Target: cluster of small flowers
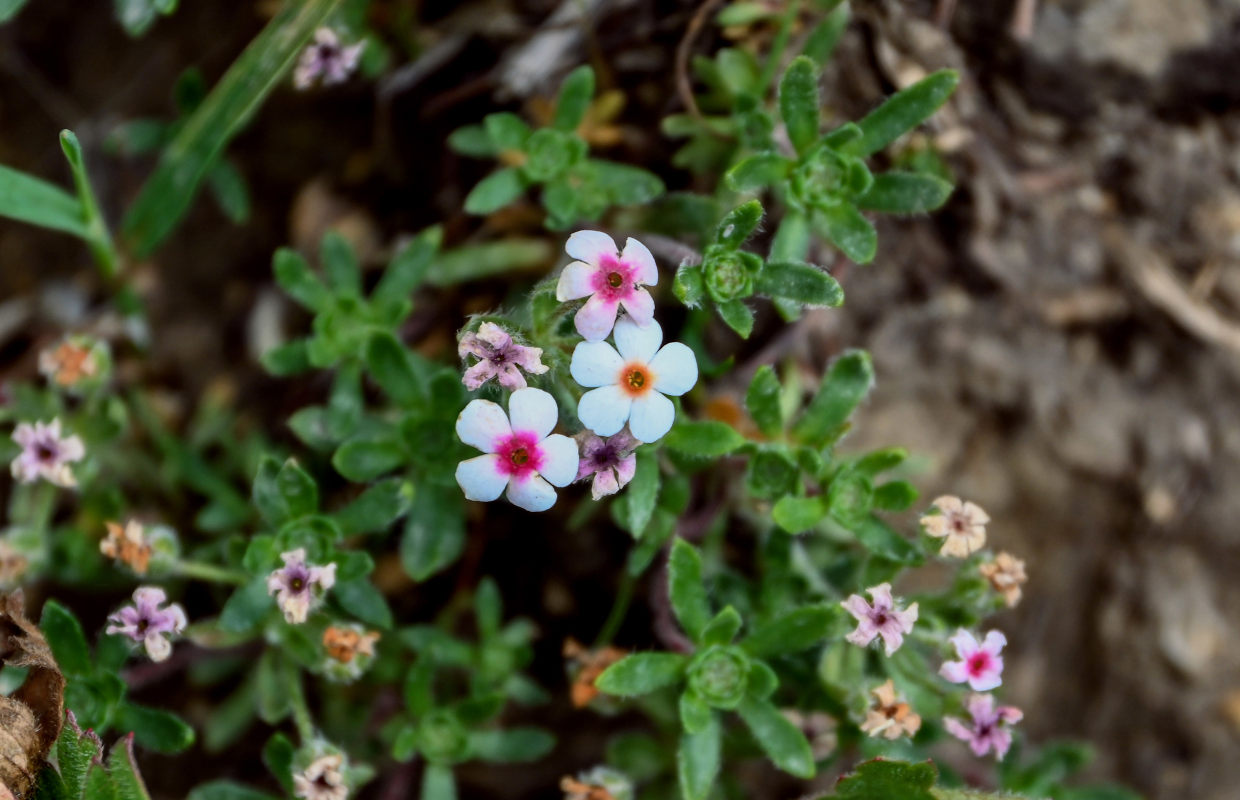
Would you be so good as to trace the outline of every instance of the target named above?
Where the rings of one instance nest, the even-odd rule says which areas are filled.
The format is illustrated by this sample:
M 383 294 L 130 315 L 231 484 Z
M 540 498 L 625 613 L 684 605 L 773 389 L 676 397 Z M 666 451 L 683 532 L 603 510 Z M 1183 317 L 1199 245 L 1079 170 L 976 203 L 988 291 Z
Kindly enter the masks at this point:
M 968 684 L 973 692 L 965 702 L 972 723 L 948 716 L 942 724 L 949 733 L 967 743 L 978 757 L 992 751 L 1001 760 L 1011 746 L 1010 726 L 1021 720 L 1023 713 L 1013 706 L 997 706 L 993 696 L 985 693 L 1001 686 L 1003 666 L 1001 652 L 1007 641 L 1001 631 L 989 631 L 980 643 L 972 633 L 960 628 L 950 639 L 959 660 L 942 663 L 939 674 L 951 683 Z M 892 596 L 890 583 L 883 583 L 866 590 L 871 600 L 854 593 L 840 604 L 857 619 L 857 628 L 845 637 L 849 642 L 864 647 L 881 637 L 887 657 L 893 655 L 903 643 L 903 637 L 911 632 L 918 617 L 918 603 L 901 609 Z M 945 540 L 939 554 L 950 557 L 965 558 L 985 545 L 988 515 L 978 506 L 947 495 L 934 501 L 934 510 L 920 518 L 927 535 Z M 870 735 L 895 739 L 902 735 L 916 735 L 922 720 L 897 694 L 891 679 L 872 690 L 876 700 L 860 728 Z M 1002 552 L 993 561 L 984 563 L 978 568 L 1010 606 L 1020 599 L 1020 584 L 1025 581 L 1024 562 Z
M 578 416 L 585 429 L 577 440 L 552 432 L 560 418 L 556 401 L 548 392 L 527 386 L 525 374 L 542 375 L 550 369 L 541 362 L 542 349 L 516 343 L 509 332 L 489 321 L 461 338 L 460 357 L 476 357 L 462 378 L 466 387 L 474 391 L 493 378 L 502 388 L 512 390 L 507 415 L 497 403 L 480 399 L 471 401 L 456 420 L 458 438 L 485 454 L 460 463 L 455 475 L 467 499 L 490 502 L 506 491 L 509 501 L 528 511 L 543 511 L 555 505 L 555 488 L 592 477 L 592 495 L 596 500 L 618 491 L 632 479 L 636 469 L 635 448 L 658 440 L 672 428 L 676 408 L 668 396 L 681 396 L 697 384 L 698 370 L 694 353 L 681 342 L 663 343 L 663 331 L 654 318 L 654 301 L 646 287 L 658 284 L 658 270 L 652 253 L 638 241 L 629 237 L 622 252 L 607 233 L 580 230 L 568 238 L 565 251 L 575 260 L 562 270 L 557 287 L 557 300 L 565 302 L 588 298 L 573 318 L 577 332 L 586 340 L 577 344 L 570 360 L 570 376 L 587 390 L 578 403 Z

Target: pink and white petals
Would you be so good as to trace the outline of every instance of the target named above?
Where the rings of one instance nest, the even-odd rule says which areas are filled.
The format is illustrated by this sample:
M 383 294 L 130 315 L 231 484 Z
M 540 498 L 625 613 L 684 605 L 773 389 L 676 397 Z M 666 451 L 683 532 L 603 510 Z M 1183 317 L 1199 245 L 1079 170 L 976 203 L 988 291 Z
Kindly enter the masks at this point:
M 953 736 L 967 743 L 974 754 L 980 758 L 993 750 L 996 760 L 1003 760 L 1010 747 L 1013 738 L 1009 727 L 1023 720 L 1023 712 L 1018 708 L 1011 706 L 996 706 L 993 696 L 986 694 L 972 694 L 966 702 L 966 707 L 972 719 L 968 722 L 952 717 L 946 717 L 943 722 L 945 730 Z
M 11 463 L 11 474 L 19 483 L 33 483 L 41 479 L 63 488 L 76 487 L 76 479 L 72 471 L 71 464 L 82 460 L 86 456 L 83 441 L 76 435 L 63 436 L 60 420 L 56 417 L 48 423 L 41 422 L 18 424 L 12 435 L 12 440 L 20 446 L 21 450 Z
M 515 391 L 510 397 L 508 415 L 497 404 L 484 400 L 472 400 L 458 417 L 456 431 L 462 441 L 484 452 L 481 456 L 462 461 L 456 471 L 456 479 L 467 499 L 484 502 L 494 501 L 507 490 L 507 499 L 515 505 L 529 511 L 543 511 L 553 506 L 556 498 L 554 487 L 565 487 L 577 477 L 580 456 L 575 441 L 563 435 L 550 433 L 558 422 L 558 409 L 553 397 L 541 389 L 525 388 Z
M 654 300 L 643 286 L 656 285 L 658 278 L 657 266 L 649 249 L 635 239 L 628 239 L 623 251 L 619 252 L 612 237 L 598 231 L 578 231 L 570 236 L 566 244 L 567 254 L 576 259 L 562 271 L 557 287 L 557 298 L 560 302 L 589 298 L 575 316 L 575 327 L 587 341 L 602 341 L 611 332 L 621 307 L 639 326 L 653 322 Z
M 950 640 L 956 649 L 959 660 L 944 663 L 940 670 L 940 675 L 949 681 L 955 683 L 967 683 L 976 692 L 984 692 L 1001 686 L 1004 663 L 1000 654 L 1006 643 L 1005 635 L 998 631 L 990 631 L 979 645 L 974 635 L 961 628 Z
M 903 636 L 911 632 L 918 617 L 918 603 L 913 603 L 906 609 L 899 609 L 892 597 L 890 583 L 883 583 L 866 590 L 873 602 L 868 602 L 860 595 L 854 594 L 840 604 L 858 620 L 857 628 L 846 636 L 847 641 L 862 647 L 867 646 L 877 637 L 882 637 L 887 657 L 893 655 L 903 643 Z

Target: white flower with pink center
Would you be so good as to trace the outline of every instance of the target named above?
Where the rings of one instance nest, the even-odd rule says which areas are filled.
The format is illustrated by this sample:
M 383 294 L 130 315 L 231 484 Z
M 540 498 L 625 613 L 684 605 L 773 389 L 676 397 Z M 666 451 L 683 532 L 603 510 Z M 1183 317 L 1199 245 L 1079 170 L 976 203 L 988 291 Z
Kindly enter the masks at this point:
M 585 393 L 579 402 L 578 413 L 581 422 L 598 436 L 608 437 L 618 433 L 628 422 L 630 434 L 638 441 L 644 443 L 656 442 L 670 430 L 675 416 L 675 407 L 666 395 L 679 396 L 690 390 L 698 380 L 698 366 L 693 352 L 683 343 L 673 342 L 661 347 L 663 334 L 657 321 L 643 327 L 628 319 L 617 322 L 614 329 L 615 348 L 605 342 L 582 342 L 576 346 L 570 364 L 570 373 L 579 384 L 592 390 Z
M 86 454 L 82 440 L 76 435 L 62 436 L 61 423 L 57 417 L 50 422 L 22 423 L 15 428 L 12 439 L 23 449 L 11 463 L 11 475 L 21 483 L 32 483 L 41 479 L 61 487 L 74 487 L 76 483 L 70 464 L 82 460 Z
M 534 388 L 524 388 L 511 393 L 507 415 L 499 404 L 485 400 L 472 400 L 457 418 L 456 429 L 458 437 L 465 443 L 482 451 L 483 455 L 461 462 L 456 471 L 456 478 L 467 499 L 485 502 L 496 500 L 507 488 L 507 499 L 518 507 L 534 512 L 547 510 L 554 505 L 556 498 L 554 487 L 565 487 L 577 477 L 579 458 L 576 442 L 567 436 L 551 433 L 558 421 L 558 407 L 553 397 L 545 391 Z
M 955 646 L 959 660 L 943 663 L 939 674 L 953 683 L 967 683 L 976 692 L 988 691 L 999 686 L 1002 682 L 1003 660 L 1000 653 L 1006 644 L 1006 639 L 1003 633 L 996 631 L 989 631 L 980 645 L 972 634 L 962 628 L 949 640 Z
M 872 603 L 867 602 L 860 594 L 853 594 L 840 604 L 858 620 L 857 628 L 846 636 L 847 641 L 862 647 L 869 645 L 876 637 L 881 637 L 884 643 L 886 655 L 891 656 L 902 646 L 903 635 L 911 632 L 918 617 L 918 604 L 914 603 L 906 609 L 899 609 L 892 597 L 890 584 L 885 582 L 866 590 L 871 597 Z
M 641 287 L 657 285 L 658 270 L 653 256 L 645 245 L 632 238 L 627 239 L 624 250 L 619 252 L 612 237 L 598 231 L 577 231 L 569 237 L 566 244 L 566 252 L 576 260 L 565 267 L 559 279 L 556 296 L 562 302 L 588 297 L 587 303 L 575 315 L 576 330 L 588 341 L 595 342 L 604 340 L 615 326 L 618 311 L 621 306 L 633 321 L 642 327 L 653 322 L 654 302 L 648 291 Z
M 996 706 L 993 696 L 986 694 L 972 694 L 967 701 L 966 707 L 972 719 L 970 725 L 955 717 L 945 717 L 944 729 L 953 736 L 967 743 L 976 756 L 984 756 L 993 749 L 996 760 L 1003 760 L 1011 744 L 1012 736 L 1009 726 L 1018 723 L 1023 717 L 1023 711 L 1013 706 Z

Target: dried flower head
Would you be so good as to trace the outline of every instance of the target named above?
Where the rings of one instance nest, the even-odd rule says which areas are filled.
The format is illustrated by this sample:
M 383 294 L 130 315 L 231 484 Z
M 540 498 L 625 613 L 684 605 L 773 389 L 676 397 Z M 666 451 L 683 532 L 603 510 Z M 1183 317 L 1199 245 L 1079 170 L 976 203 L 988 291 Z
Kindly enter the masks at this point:
M 349 790 L 343 774 L 343 757 L 335 753 L 323 755 L 315 759 L 302 771 L 293 775 L 294 787 L 294 795 L 303 800 L 346 800 Z
M 41 478 L 60 487 L 71 487 L 77 485 L 70 464 L 82 460 L 86 454 L 82 440 L 76 435 L 62 436 L 61 423 L 57 417 L 50 422 L 22 423 L 15 428 L 12 438 L 22 449 L 10 464 L 13 477 L 22 483 L 33 483 Z
M 7 539 L 0 539 L 0 590 L 15 588 L 25 574 L 29 566 L 29 561 L 27 557 L 10 543 Z
M 106 630 L 107 634 L 124 636 L 135 642 L 143 645 L 152 661 L 159 662 L 166 660 L 171 652 L 171 639 L 183 632 L 188 622 L 183 608 L 175 603 L 161 609 L 167 599 L 164 590 L 158 587 L 140 587 L 133 593 L 133 605 L 125 607 L 108 617 L 109 625 Z
M 993 696 L 986 694 L 971 694 L 966 703 L 966 707 L 971 717 L 971 724 L 954 717 L 944 718 L 944 727 L 947 732 L 968 744 L 976 756 L 984 756 L 993 749 L 996 760 L 1002 760 L 1011 745 L 1012 737 L 1010 726 L 1019 722 L 1023 717 L 1023 712 L 1018 708 L 1011 706 L 996 706 Z
M 903 735 L 914 736 L 921 727 L 921 717 L 913 712 L 909 704 L 898 699 L 892 680 L 888 680 L 871 691 L 877 700 L 875 706 L 868 710 L 864 721 L 859 728 L 871 736 L 882 736 L 890 740 L 896 739 Z
M 316 81 L 325 87 L 344 83 L 357 67 L 364 44 L 360 42 L 347 46 L 342 45 L 338 36 L 332 29 L 324 27 L 318 29 L 314 35 L 314 40 L 302 53 L 294 72 L 294 86 L 301 91 L 310 88 Z
M 628 655 L 627 651 L 611 646 L 593 650 L 587 648 L 575 639 L 569 638 L 564 643 L 562 652 L 565 658 L 570 659 L 569 672 L 572 679 L 570 694 L 573 705 L 578 708 L 586 707 L 600 693 L 594 684 L 598 677 L 609 667 Z
M 993 588 L 1002 595 L 1008 607 L 1015 607 L 1023 595 L 1021 587 L 1027 580 L 1024 561 L 1006 552 L 999 552 L 992 561 L 984 562 L 978 566 L 979 571 L 990 583 Z
M 861 595 L 853 594 L 840 604 L 858 620 L 857 628 L 845 637 L 850 642 L 864 648 L 878 635 L 883 639 L 886 654 L 890 656 L 901 646 L 904 634 L 910 633 L 918 617 L 918 604 L 914 603 L 904 610 L 899 609 L 892 597 L 890 583 L 883 583 L 865 590 L 871 596 L 872 604 L 867 602 Z
M 959 660 L 943 663 L 939 674 L 953 683 L 968 683 L 975 692 L 989 691 L 1001 685 L 1004 663 L 1000 653 L 1006 643 L 1006 637 L 999 631 L 993 630 L 987 633 L 982 643 L 979 644 L 975 637 L 965 629 L 959 629 L 955 635 L 949 640 L 956 648 Z
M 8 595 L 0 595 L 0 669 L 11 667 L 26 669 L 26 676 L 21 686 L 8 696 L 0 695 L 0 787 L 17 799 L 28 797 L 48 753 L 60 733 L 64 717 L 63 700 L 65 681 L 46 640 L 38 628 L 25 617 L 21 591 Z
M 123 528 L 117 522 L 105 522 L 108 534 L 100 543 L 100 550 L 102 554 L 127 566 L 139 575 L 145 575 L 148 570 L 153 550 L 146 538 L 144 527 L 137 520 L 129 520 Z
M 465 371 L 462 381 L 468 390 L 476 390 L 493 378 L 505 389 L 515 390 L 527 387 L 527 380 L 521 371 L 534 375 L 545 374 L 549 368 L 541 362 L 542 348 L 519 345 L 514 342 L 510 333 L 494 323 L 482 322 L 477 333 L 470 332 L 463 335 L 458 346 L 459 356 L 463 359 L 470 355 L 479 360 Z
M 267 579 L 268 594 L 274 596 L 287 622 L 291 624 L 300 624 L 305 622 L 311 609 L 335 583 L 336 563 L 329 563 L 325 567 L 306 564 L 306 552 L 303 547 L 281 554 L 284 566 L 272 572 Z
M 327 657 L 323 667 L 324 674 L 331 679 L 344 682 L 355 680 L 369 667 L 375 655 L 375 645 L 381 638 L 380 633 L 367 631 L 358 624 L 348 625 L 329 625 L 324 632 L 322 642 Z
M 937 512 L 923 515 L 920 521 L 926 533 L 932 537 L 945 539 L 939 553 L 945 556 L 964 558 L 983 547 L 986 540 L 985 524 L 991 520 L 984 510 L 972 502 L 966 502 L 955 496 L 943 496 L 936 499 L 932 505 Z
M 584 431 L 579 437 L 581 452 L 577 481 L 593 476 L 591 491 L 594 500 L 614 494 L 629 483 L 635 475 L 636 465 L 635 449 L 640 443 L 624 429 L 615 435 L 605 438 Z
M 61 388 L 72 388 L 97 376 L 100 372 L 100 344 L 84 337 L 67 337 L 53 347 L 41 351 L 38 359 L 39 371 L 50 382 Z
M 604 766 L 598 766 L 579 774 L 576 778 L 567 775 L 561 779 L 560 787 L 564 794 L 564 800 L 632 800 L 634 793 L 633 783 L 626 775 L 614 769 Z

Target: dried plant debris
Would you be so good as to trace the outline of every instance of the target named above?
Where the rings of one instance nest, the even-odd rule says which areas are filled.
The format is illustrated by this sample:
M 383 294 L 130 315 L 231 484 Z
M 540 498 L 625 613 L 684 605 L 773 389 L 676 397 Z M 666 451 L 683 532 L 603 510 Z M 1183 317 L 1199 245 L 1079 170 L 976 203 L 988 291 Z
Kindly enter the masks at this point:
M 0 597 L 0 667 L 20 667 L 28 670 L 27 678 L 20 688 L 7 697 L 0 697 L 0 800 L 21 800 L 31 793 L 38 771 L 61 730 L 65 681 L 41 632 L 24 616 L 24 601 L 21 591 Z

